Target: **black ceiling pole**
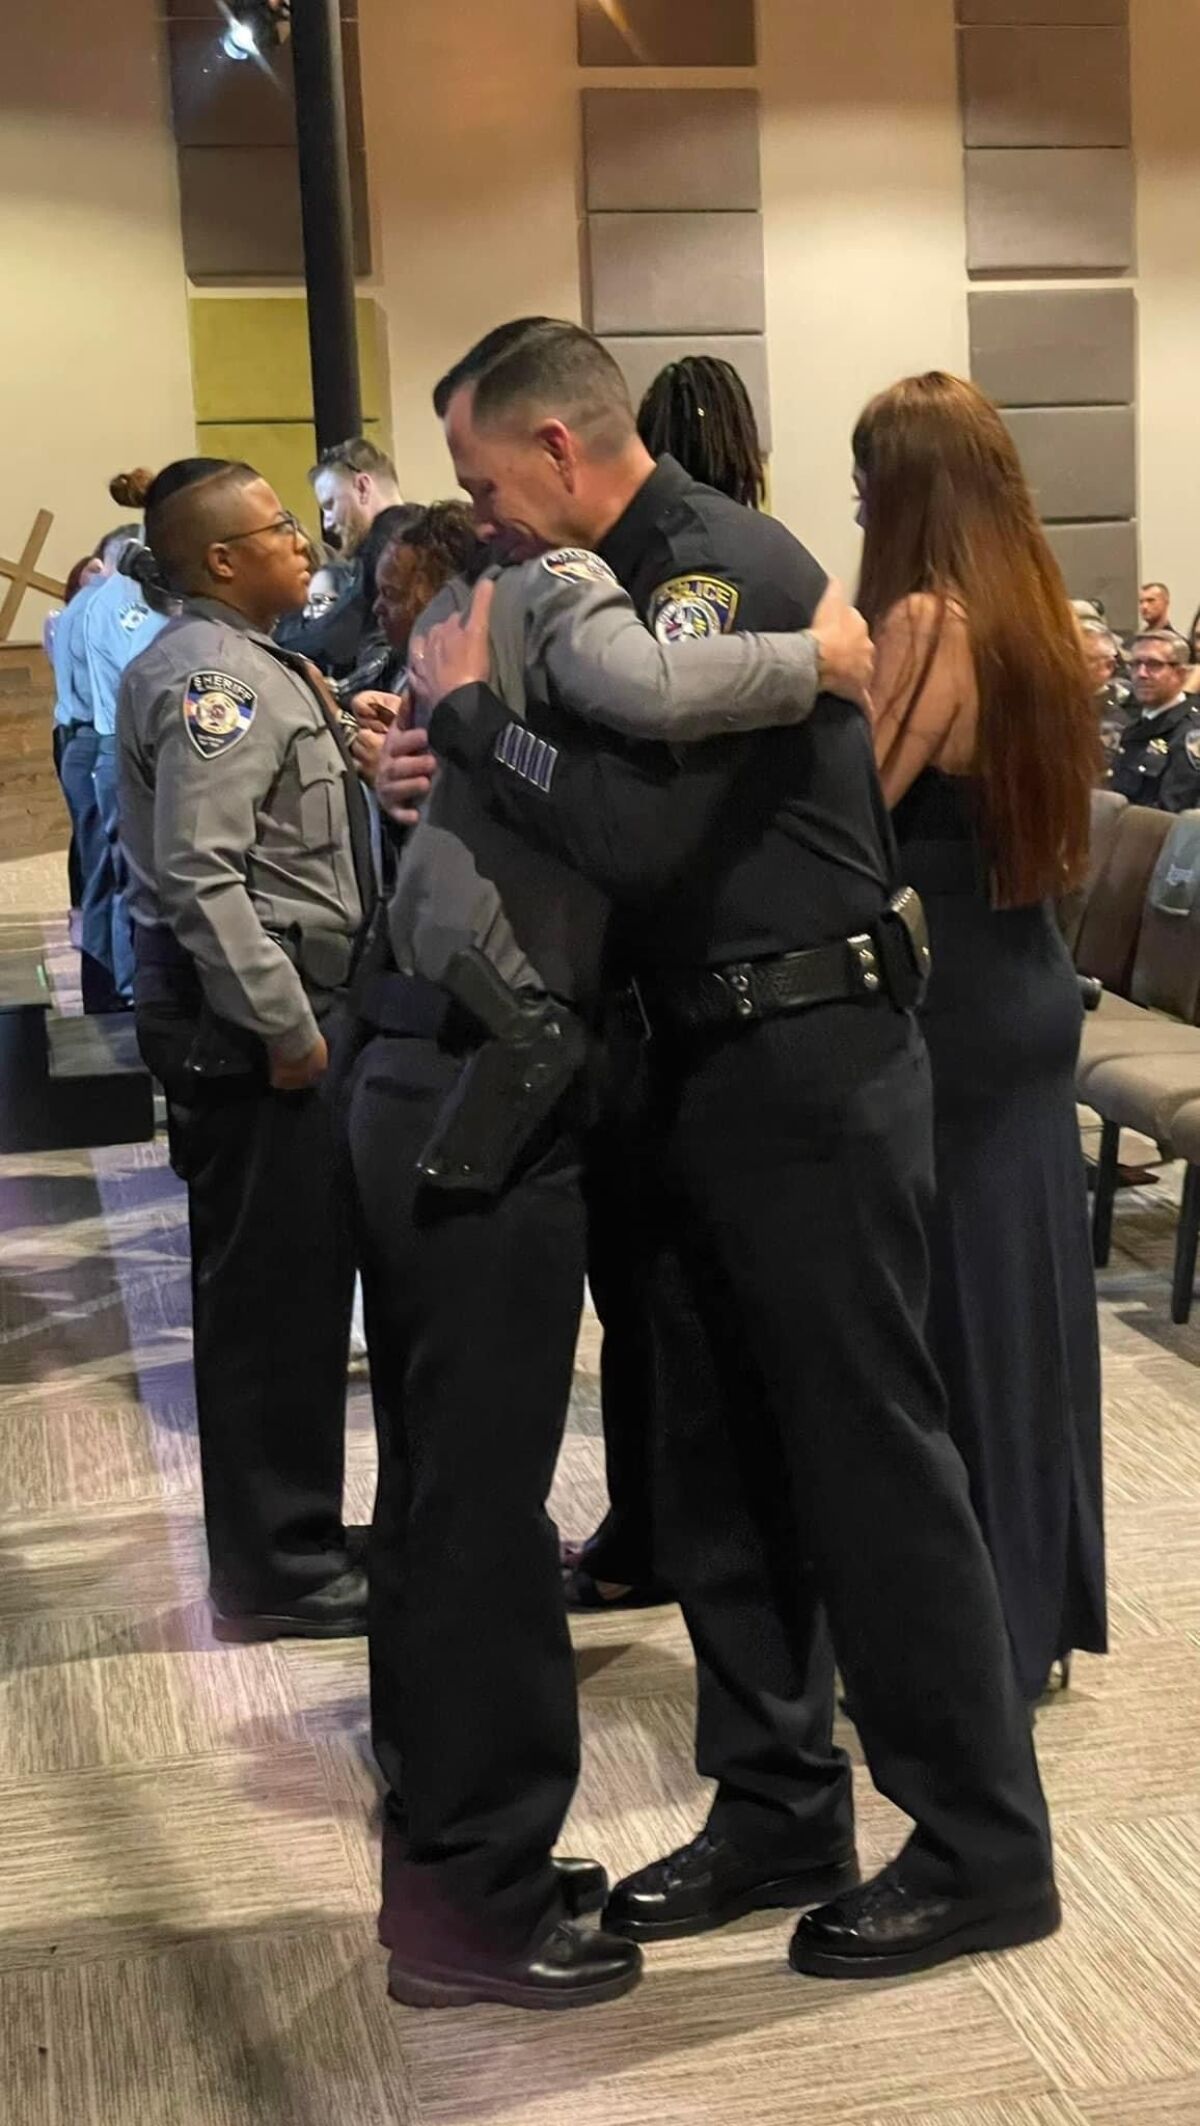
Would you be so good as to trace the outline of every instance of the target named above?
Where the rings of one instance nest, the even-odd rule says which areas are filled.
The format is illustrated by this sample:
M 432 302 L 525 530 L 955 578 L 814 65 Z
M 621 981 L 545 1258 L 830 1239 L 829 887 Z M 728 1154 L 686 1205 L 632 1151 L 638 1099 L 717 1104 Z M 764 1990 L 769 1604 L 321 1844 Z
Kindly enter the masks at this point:
M 300 184 L 314 412 L 318 452 L 362 431 L 356 328 L 353 233 L 339 0 L 292 0 L 291 19 Z

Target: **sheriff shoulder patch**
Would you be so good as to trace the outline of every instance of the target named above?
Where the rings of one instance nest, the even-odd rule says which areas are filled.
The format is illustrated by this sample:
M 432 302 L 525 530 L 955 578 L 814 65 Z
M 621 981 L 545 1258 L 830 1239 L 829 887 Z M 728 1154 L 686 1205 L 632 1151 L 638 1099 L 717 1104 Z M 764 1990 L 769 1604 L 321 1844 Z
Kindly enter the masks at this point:
M 650 622 L 656 636 L 662 643 L 671 644 L 686 640 L 706 640 L 732 631 L 741 595 L 735 586 L 719 578 L 705 575 L 688 575 L 669 580 L 655 592 L 651 601 Z
M 614 572 L 598 554 L 586 549 L 562 548 L 542 556 L 542 565 L 551 574 L 568 580 L 616 582 Z
M 183 702 L 183 715 L 191 744 L 202 759 L 211 759 L 235 745 L 250 728 L 255 715 L 257 699 L 255 691 L 226 672 L 198 671 L 188 679 Z
M 1200 769 L 1200 724 L 1188 730 L 1185 740 L 1185 749 L 1190 764 L 1195 768 Z

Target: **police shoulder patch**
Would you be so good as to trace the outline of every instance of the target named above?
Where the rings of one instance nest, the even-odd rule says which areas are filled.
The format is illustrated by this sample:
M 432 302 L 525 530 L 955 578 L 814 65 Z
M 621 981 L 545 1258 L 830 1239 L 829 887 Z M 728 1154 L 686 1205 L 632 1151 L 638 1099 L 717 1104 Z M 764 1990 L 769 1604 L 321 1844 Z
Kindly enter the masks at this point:
M 656 636 L 661 642 L 672 644 L 685 640 L 707 640 L 732 631 L 740 601 L 740 593 L 735 586 L 715 576 L 697 574 L 677 577 L 663 584 L 653 595 L 650 608 L 650 623 Z
M 189 738 L 194 749 L 205 760 L 211 759 L 235 745 L 251 727 L 256 710 L 257 696 L 254 690 L 227 673 L 207 670 L 193 673 L 187 682 L 183 702 L 183 714 Z
M 120 616 L 119 624 L 123 630 L 131 634 L 137 631 L 149 617 L 148 609 L 135 604 L 127 607 L 123 610 Z
M 1195 768 L 1200 769 L 1200 721 L 1188 729 L 1185 740 L 1185 749 L 1190 764 Z
M 613 583 L 617 580 L 611 568 L 598 554 L 589 550 L 563 547 L 542 556 L 542 566 L 550 573 L 561 578 L 583 582 L 591 580 Z

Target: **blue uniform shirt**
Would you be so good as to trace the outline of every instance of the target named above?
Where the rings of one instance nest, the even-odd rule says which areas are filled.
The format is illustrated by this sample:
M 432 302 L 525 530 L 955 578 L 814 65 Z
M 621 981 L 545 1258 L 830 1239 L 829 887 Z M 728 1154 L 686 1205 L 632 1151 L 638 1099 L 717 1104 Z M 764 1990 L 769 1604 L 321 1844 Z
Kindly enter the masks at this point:
M 118 572 L 104 579 L 88 597 L 80 631 L 86 674 L 81 691 L 89 702 L 98 737 L 115 735 L 118 687 L 126 666 L 152 642 L 166 624 L 165 617 L 150 610 L 137 584 Z
M 52 659 L 56 688 L 55 724 L 64 726 L 74 723 L 91 723 L 93 719 L 82 633 L 84 617 L 88 603 L 96 594 L 100 584 L 91 583 L 80 589 L 57 619 L 52 643 Z

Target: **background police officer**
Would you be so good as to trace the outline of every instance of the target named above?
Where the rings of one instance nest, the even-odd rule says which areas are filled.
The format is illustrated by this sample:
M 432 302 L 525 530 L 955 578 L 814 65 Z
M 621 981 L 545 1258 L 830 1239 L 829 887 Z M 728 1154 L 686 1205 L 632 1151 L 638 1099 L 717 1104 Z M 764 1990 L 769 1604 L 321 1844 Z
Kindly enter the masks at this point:
M 273 622 L 304 603 L 309 568 L 299 527 L 251 468 L 206 459 L 182 461 L 160 474 L 147 495 L 147 537 L 158 579 L 183 599 L 180 613 L 126 673 L 120 702 L 121 818 L 136 929 L 138 1033 L 145 1059 L 168 1093 L 173 1161 L 189 1187 L 196 1391 L 213 1599 L 221 1617 L 261 1633 L 336 1636 L 365 1626 L 365 1580 L 349 1556 L 342 1516 L 345 1387 L 353 1265 L 348 1212 L 321 1081 L 328 1063 L 327 1030 L 374 887 L 363 795 L 316 675 L 270 640 Z
M 702 1837 L 617 1887 L 607 1923 L 647 1940 L 703 1930 L 758 1905 L 801 1904 L 855 1881 L 849 1768 L 832 1746 L 830 1677 L 820 1640 L 824 1597 L 875 1782 L 915 1820 L 914 1834 L 888 1871 L 800 1922 L 790 1953 L 797 1969 L 843 1978 L 921 1969 L 968 1950 L 1033 1940 L 1058 1924 L 1047 1818 L 995 1587 L 924 1339 L 928 1266 L 923 1214 L 933 1185 L 928 1062 L 908 1009 L 916 991 L 889 910 L 895 856 L 862 716 L 826 696 L 801 729 L 724 741 L 727 804 L 697 847 L 667 846 L 648 890 L 631 883 L 627 946 L 657 1036 L 664 1259 L 682 1271 L 695 1313 L 668 1310 L 662 1359 L 675 1381 L 662 1401 L 672 1486 L 663 1563 L 683 1602 L 700 1666 L 699 1765 L 718 1780 L 716 1803 Z M 655 466 L 638 440 L 620 372 L 597 341 L 570 324 L 527 319 L 489 336 L 443 379 L 434 400 L 481 527 L 523 524 L 548 540 L 597 546 L 663 641 L 715 639 L 736 627 L 805 627 L 824 584 L 818 567 L 781 527 L 692 482 L 668 457 Z M 564 778 L 543 790 L 491 757 L 475 771 L 492 812 L 588 869 L 597 839 L 593 820 L 566 817 Z M 535 724 L 560 755 L 613 756 L 608 739 L 558 713 Z M 621 892 L 634 867 L 613 815 L 591 875 Z M 710 1365 L 724 1392 L 690 1402 L 680 1385 Z
M 1200 713 L 1182 685 L 1191 659 L 1185 638 L 1163 629 L 1137 636 L 1130 651 L 1130 669 L 1139 713 L 1122 731 L 1109 778 L 1109 786 L 1134 803 L 1176 813 L 1200 804 Z

